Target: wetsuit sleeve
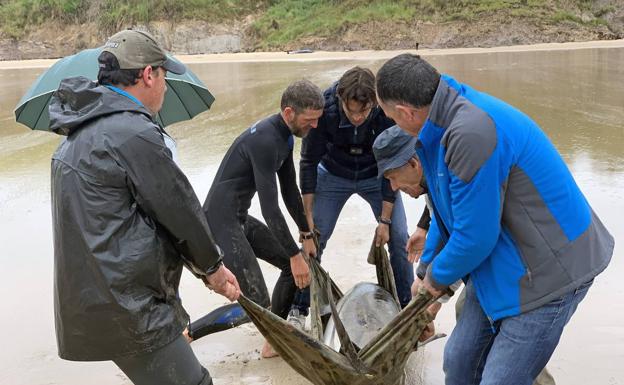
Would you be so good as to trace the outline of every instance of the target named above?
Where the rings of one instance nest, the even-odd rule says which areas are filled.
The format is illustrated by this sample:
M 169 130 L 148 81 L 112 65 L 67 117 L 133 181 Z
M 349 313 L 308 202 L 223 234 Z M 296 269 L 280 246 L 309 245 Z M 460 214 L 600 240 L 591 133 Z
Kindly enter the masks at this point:
M 300 167 L 300 179 L 301 193 L 304 194 L 314 193 L 316 189 L 317 175 L 317 167 L 320 161 L 327 151 L 326 122 L 325 118 L 321 116 L 317 127 L 312 129 L 306 137 L 302 141 Z
M 263 217 L 267 225 L 271 230 L 287 252 L 290 257 L 299 252 L 299 248 L 293 238 L 278 204 L 278 191 L 276 177 L 276 172 L 279 168 L 278 152 L 276 149 L 276 142 L 271 137 L 258 137 L 252 148 L 248 148 L 249 155 L 253 169 L 255 182 Z
M 221 260 L 222 254 L 214 241 L 200 203 L 189 181 L 173 160 L 170 150 L 166 147 L 161 136 L 156 127 L 150 127 L 131 138 L 116 149 L 118 161 L 126 172 L 128 185 L 140 210 L 167 231 L 173 238 L 185 264 L 194 274 L 199 276 L 211 273 Z
M 418 227 L 425 230 L 429 230 L 430 226 L 431 220 L 429 209 L 426 205 L 424 209 L 417 226 Z
M 399 191 L 396 192 L 392 190 L 391 185 L 388 179 L 382 176 L 381 181 L 381 185 L 382 197 L 383 201 L 389 202 L 390 203 L 394 203 L 396 199 L 396 195 Z
M 293 158 L 293 153 L 291 150 L 288 156 L 278 171 L 278 175 L 282 197 L 290 215 L 296 223 L 300 231 L 310 232 L 306 217 L 300 192 L 296 182 L 296 175 Z

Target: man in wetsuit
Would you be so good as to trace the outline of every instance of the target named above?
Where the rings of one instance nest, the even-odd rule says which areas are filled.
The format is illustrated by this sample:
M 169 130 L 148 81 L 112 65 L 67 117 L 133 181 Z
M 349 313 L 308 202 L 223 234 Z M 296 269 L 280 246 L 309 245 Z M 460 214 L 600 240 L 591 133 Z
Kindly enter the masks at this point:
M 293 157 L 294 136 L 305 137 L 311 129 L 316 127 L 323 108 L 323 98 L 319 88 L 307 80 L 293 82 L 284 92 L 281 99 L 281 111 L 254 124 L 237 138 L 224 157 L 203 207 L 215 239 L 224 252 L 223 262 L 238 278 L 242 293 L 261 305 L 267 307 L 282 318 L 286 318 L 297 289 L 307 287 L 310 281 L 309 268 L 303 255 L 315 257 L 316 250 L 303 208 L 301 196 L 297 185 Z M 274 289 L 271 301 L 256 257 L 262 259 L 282 270 Z M 275 176 L 279 179 L 282 198 L 291 216 L 297 224 L 303 244 L 303 252 L 292 237 L 278 204 L 278 189 Z M 261 208 L 266 225 L 247 213 L 252 199 L 257 191 Z M 268 357 L 275 355 L 266 343 L 261 356 Z

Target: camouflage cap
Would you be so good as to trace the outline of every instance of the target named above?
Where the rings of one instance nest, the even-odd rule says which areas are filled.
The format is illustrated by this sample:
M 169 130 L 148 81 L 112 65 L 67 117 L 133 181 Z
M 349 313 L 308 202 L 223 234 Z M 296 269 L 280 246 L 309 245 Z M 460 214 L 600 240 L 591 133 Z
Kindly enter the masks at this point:
M 148 66 L 161 67 L 170 72 L 177 74 L 184 74 L 186 70 L 184 65 L 167 56 L 166 52 L 162 49 L 153 36 L 146 32 L 128 29 L 121 31 L 112 36 L 103 47 L 102 52 L 108 52 L 114 55 L 119 63 L 119 69 L 142 69 Z

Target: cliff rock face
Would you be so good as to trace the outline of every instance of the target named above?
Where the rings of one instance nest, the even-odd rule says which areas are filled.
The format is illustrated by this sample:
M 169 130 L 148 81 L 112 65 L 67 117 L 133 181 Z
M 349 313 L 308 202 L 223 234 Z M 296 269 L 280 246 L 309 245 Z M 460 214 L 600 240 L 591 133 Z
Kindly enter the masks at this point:
M 328 36 L 309 36 L 296 38 L 275 50 L 289 50 L 303 48 L 330 50 L 433 48 L 478 47 L 557 42 L 624 39 L 624 6 L 621 0 L 595 0 L 590 8 L 572 15 L 578 21 L 566 20 L 555 22 L 547 22 L 524 17 L 511 17 L 507 11 L 485 15 L 476 22 L 461 20 L 436 23 L 419 20 L 388 22 L 375 21 L 347 25 L 336 33 Z M 125 26 L 149 31 L 157 37 L 168 50 L 176 54 L 197 54 L 253 51 L 262 45 L 262 37 L 256 35 L 250 27 L 257 15 L 250 15 L 243 19 L 217 24 L 194 20 L 187 20 L 179 22 L 158 21 L 143 25 Z M 34 29 L 21 40 L 14 40 L 0 37 L 0 60 L 18 60 L 62 57 L 86 48 L 99 46 L 107 39 L 106 34 L 100 30 L 94 21 L 78 25 L 62 25 L 51 23 L 44 24 Z
M 244 35 L 241 27 L 237 24 L 231 25 L 216 25 L 198 21 L 189 21 L 173 25 L 164 22 L 152 23 L 148 26 L 136 26 L 140 29 L 146 29 L 155 35 L 169 51 L 176 53 L 185 54 L 226 53 L 235 52 L 240 52 L 243 48 L 243 43 Z
M 69 27 L 54 25 L 44 25 L 38 30 L 22 40 L 0 39 L 0 60 L 21 60 L 64 57 L 86 48 L 96 47 L 103 44 L 108 36 L 98 31 L 95 24 L 86 24 L 81 26 Z M 146 30 L 153 34 L 170 52 L 181 54 L 192 54 L 238 52 L 243 51 L 243 42 L 244 36 L 239 25 L 213 25 L 198 21 L 189 21 L 173 25 L 165 22 L 155 22 L 148 25 L 136 25 L 130 27 L 142 30 Z

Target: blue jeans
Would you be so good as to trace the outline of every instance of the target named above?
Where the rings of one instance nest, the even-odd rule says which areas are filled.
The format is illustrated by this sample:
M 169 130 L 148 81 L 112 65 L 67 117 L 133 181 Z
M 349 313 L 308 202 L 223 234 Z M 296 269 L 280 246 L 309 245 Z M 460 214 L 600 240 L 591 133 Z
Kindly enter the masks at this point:
M 356 194 L 363 198 L 370 206 L 376 219 L 381 213 L 383 201 L 381 187 L 381 180 L 376 177 L 356 181 L 336 176 L 327 171 L 320 163 L 318 167 L 313 216 L 315 225 L 320 233 L 318 257 L 319 262 L 326 245 L 333 232 L 340 213 L 344 205 L 352 195 Z M 411 286 L 414 280 L 413 266 L 407 259 L 407 253 L 405 249 L 408 238 L 406 216 L 400 194 L 398 194 L 393 209 L 391 220 L 389 245 L 389 253 L 400 303 L 402 307 L 407 305 L 411 299 Z M 301 309 L 309 304 L 309 293 L 303 292 L 301 296 L 296 294 L 295 304 L 303 304 L 303 306 L 294 306 Z M 308 298 L 302 298 L 305 294 Z
M 455 327 L 445 347 L 443 364 L 446 385 L 531 385 L 534 379 L 546 365 L 558 343 L 564 328 L 585 296 L 593 280 L 572 291 L 534 310 L 515 316 L 502 319 L 492 325 L 481 308 L 471 280 L 466 287 L 466 298 L 463 310 Z

